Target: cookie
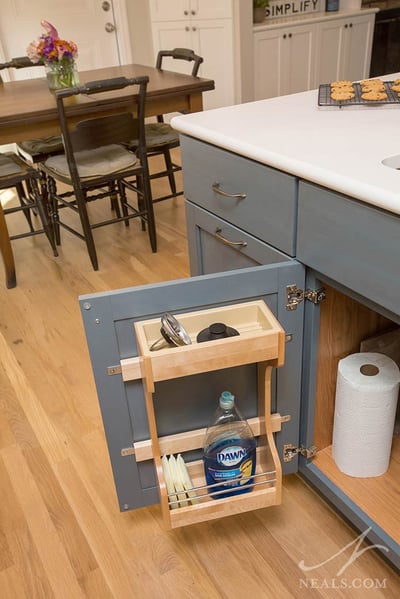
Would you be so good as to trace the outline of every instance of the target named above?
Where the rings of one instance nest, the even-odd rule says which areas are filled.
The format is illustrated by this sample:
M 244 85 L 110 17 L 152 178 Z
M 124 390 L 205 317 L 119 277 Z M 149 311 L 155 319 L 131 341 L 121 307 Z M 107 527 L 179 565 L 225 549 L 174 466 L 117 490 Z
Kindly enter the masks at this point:
M 380 79 L 367 79 L 369 80 L 364 80 L 360 81 L 360 85 L 363 86 L 370 86 L 379 85 L 383 85 L 383 81 Z
M 352 87 L 331 87 L 331 94 L 334 93 L 354 93 L 354 88 Z
M 355 95 L 353 91 L 347 91 L 340 89 L 336 89 L 331 92 L 331 97 L 333 100 L 340 101 L 344 101 L 349 100 L 355 97 Z
M 374 85 L 376 86 L 363 86 L 361 89 L 362 93 L 368 93 L 373 92 L 380 93 L 385 92 L 385 88 L 382 84 L 382 86 Z
M 333 88 L 352 87 L 352 82 L 348 80 L 338 80 L 340 81 L 335 81 L 330 84 L 332 89 Z
M 400 92 L 400 84 L 394 84 L 396 85 L 392 85 L 391 89 L 394 91 L 399 92 Z
M 400 85 L 400 79 L 397 79 L 393 81 L 393 84 L 396 85 Z
M 368 91 L 370 92 L 363 93 L 361 97 L 365 100 L 372 101 L 379 101 L 386 100 L 388 95 L 384 92 L 376 91 Z

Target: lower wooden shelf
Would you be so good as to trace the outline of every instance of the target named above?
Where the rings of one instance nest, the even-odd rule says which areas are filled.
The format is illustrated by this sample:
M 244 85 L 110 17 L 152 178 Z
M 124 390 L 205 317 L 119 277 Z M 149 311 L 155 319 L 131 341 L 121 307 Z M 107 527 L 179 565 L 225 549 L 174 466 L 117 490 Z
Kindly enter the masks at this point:
M 168 520 L 171 528 L 180 527 L 204 521 L 280 504 L 281 500 L 282 479 L 281 468 L 276 468 L 271 451 L 268 446 L 257 448 L 257 466 L 251 490 L 245 493 L 217 499 L 212 496 L 212 489 L 206 485 L 205 481 L 203 461 L 199 460 L 186 464 L 189 475 L 193 483 L 193 487 L 187 491 L 194 493 L 196 497 L 193 504 L 187 505 L 188 499 L 177 499 L 161 492 L 161 500 L 166 504 L 168 511 Z M 166 490 L 164 474 L 158 471 L 160 490 Z
M 351 477 L 341 472 L 337 466 L 332 456 L 332 447 L 330 446 L 318 452 L 312 463 L 317 467 L 371 518 L 379 526 L 400 545 L 400 530 L 399 526 L 400 516 L 399 486 L 400 474 L 400 436 L 396 436 L 393 441 L 390 464 L 387 472 L 379 477 L 361 478 Z

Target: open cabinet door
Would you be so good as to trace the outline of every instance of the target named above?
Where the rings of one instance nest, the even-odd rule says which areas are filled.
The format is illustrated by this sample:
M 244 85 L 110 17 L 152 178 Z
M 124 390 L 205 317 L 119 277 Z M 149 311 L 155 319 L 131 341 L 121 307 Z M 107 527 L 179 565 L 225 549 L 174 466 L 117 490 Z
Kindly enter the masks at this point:
M 298 446 L 299 432 L 303 322 L 303 303 L 294 310 L 287 308 L 287 287 L 294 285 L 304 289 L 305 269 L 300 263 L 288 262 L 184 279 L 168 282 L 82 296 L 79 298 L 110 457 L 120 510 L 128 510 L 159 502 L 153 460 L 137 462 L 132 451 L 133 445 L 150 437 L 142 380 L 124 382 L 120 370 L 120 361 L 138 355 L 134 326 L 134 322 L 157 318 L 167 311 L 179 318 L 179 314 L 220 306 L 263 300 L 284 329 L 287 336 L 284 365 L 274 373 L 272 388 L 272 411 L 287 417 L 280 432 L 275 433 L 277 449 L 282 462 L 284 473 L 297 471 L 297 455 L 289 463 L 283 463 L 283 446 L 287 444 Z M 216 408 L 219 390 L 230 389 L 238 398 L 238 404 L 247 419 L 257 414 L 257 381 L 256 364 L 215 371 L 158 383 L 153 399 L 160 435 L 169 435 L 196 428 L 207 427 Z

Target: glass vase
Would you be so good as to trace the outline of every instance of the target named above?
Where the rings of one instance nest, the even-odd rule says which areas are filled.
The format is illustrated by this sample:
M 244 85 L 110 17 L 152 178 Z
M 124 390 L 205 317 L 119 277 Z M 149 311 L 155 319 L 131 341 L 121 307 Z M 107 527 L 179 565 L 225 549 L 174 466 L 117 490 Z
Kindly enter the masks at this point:
M 57 90 L 74 87 L 79 85 L 79 77 L 75 60 L 69 59 L 71 60 L 66 60 L 50 62 L 45 64 L 47 82 L 50 90 Z

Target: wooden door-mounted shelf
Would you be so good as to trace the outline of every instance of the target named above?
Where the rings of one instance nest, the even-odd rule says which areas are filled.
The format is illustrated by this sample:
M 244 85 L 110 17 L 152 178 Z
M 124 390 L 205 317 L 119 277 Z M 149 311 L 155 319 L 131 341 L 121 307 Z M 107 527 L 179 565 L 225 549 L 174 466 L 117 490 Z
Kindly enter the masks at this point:
M 273 505 L 278 505 L 281 501 L 282 476 L 280 463 L 273 437 L 273 432 L 280 429 L 281 419 L 279 415 L 271 415 L 271 378 L 272 368 L 281 366 L 284 360 L 285 332 L 262 300 L 182 314 L 177 317 L 191 338 L 192 344 L 179 347 L 167 347 L 154 352 L 149 349 L 160 336 L 160 319 L 154 319 L 135 323 L 139 357 L 120 361 L 123 381 L 143 379 L 151 440 L 136 444 L 134 449 L 137 460 L 153 459 L 158 480 L 163 517 L 167 527 L 173 528 Z M 258 417 L 252 420 L 251 424 L 258 438 L 257 466 L 251 492 L 213 500 L 212 489 L 206 486 L 202 459 L 186 463 L 187 470 L 193 483 L 192 493 L 196 495 L 196 501 L 191 504 L 176 502 L 176 498 L 168 495 L 162 464 L 162 456 L 202 448 L 205 429 L 192 430 L 166 437 L 158 436 L 153 400 L 156 382 L 252 363 L 256 363 L 258 370 Z M 198 332 L 215 322 L 223 322 L 239 331 L 238 336 L 199 343 L 195 341 Z

